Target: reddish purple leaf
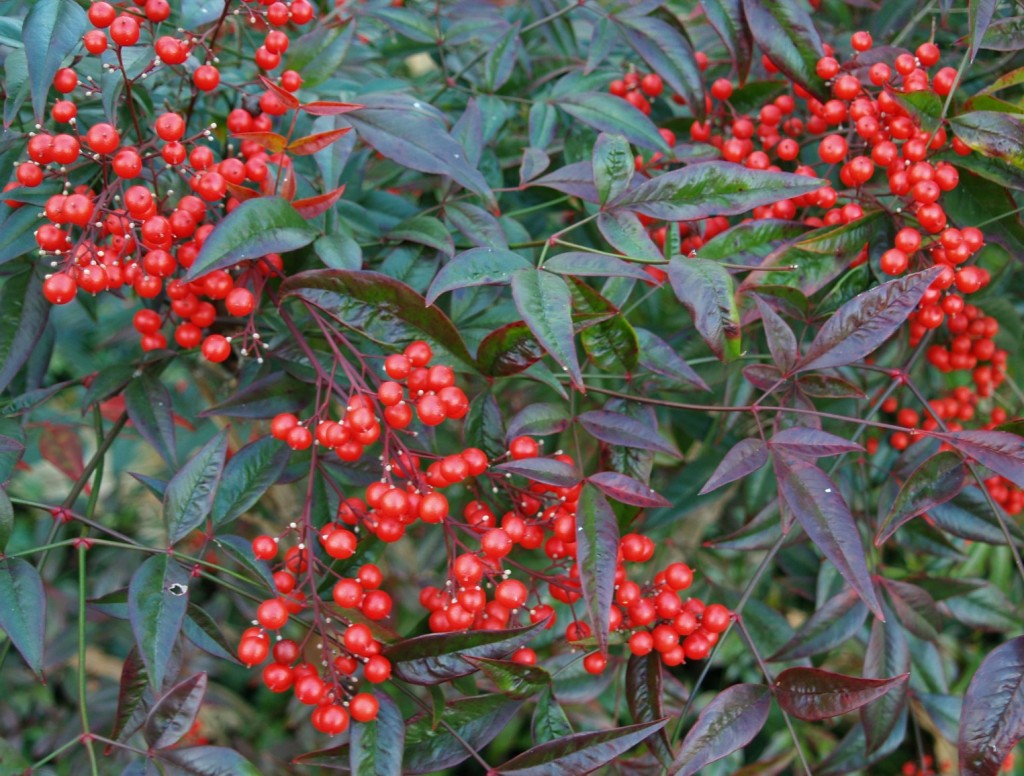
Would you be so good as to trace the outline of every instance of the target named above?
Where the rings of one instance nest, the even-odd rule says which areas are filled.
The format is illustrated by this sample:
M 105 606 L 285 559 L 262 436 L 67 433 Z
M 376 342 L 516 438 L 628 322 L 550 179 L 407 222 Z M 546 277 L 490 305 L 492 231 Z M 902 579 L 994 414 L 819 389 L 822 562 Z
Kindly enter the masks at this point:
M 174 745 L 189 732 L 198 714 L 204 698 L 207 685 L 207 673 L 201 672 L 188 678 L 171 688 L 155 702 L 146 719 L 143 734 L 149 746 L 154 749 L 164 749 Z
M 625 675 L 625 698 L 635 723 L 651 722 L 665 717 L 664 705 L 663 664 L 660 656 L 656 651 L 643 656 L 631 655 L 628 660 Z M 646 739 L 646 744 L 662 764 L 666 766 L 673 760 L 673 752 L 666 732 L 663 728 Z
M 774 685 L 775 697 L 782 709 L 793 716 L 806 721 L 818 721 L 841 715 L 857 709 L 881 697 L 895 687 L 907 681 L 909 674 L 905 673 L 897 676 L 879 679 L 869 679 L 844 675 L 813 668 L 796 667 L 788 669 L 779 674 Z
M 788 374 L 795 365 L 799 356 L 798 345 L 795 335 L 789 325 L 758 295 L 754 295 L 754 299 L 760 314 L 770 353 L 775 364 L 784 374 Z
M 1011 481 L 1019 487 L 1024 487 L 1024 438 L 1009 432 L 973 430 L 937 435 L 969 457 L 974 459 L 987 468 Z
M 748 475 L 761 468 L 768 460 L 769 456 L 767 447 L 761 439 L 751 438 L 740 441 L 727 452 L 707 482 L 698 494 L 702 495 L 708 493 L 718 488 Z
M 321 116 L 330 116 L 343 114 L 364 108 L 362 104 L 356 104 L 332 101 L 313 101 L 300 106 L 301 110 L 312 115 Z
M 732 277 L 722 265 L 713 261 L 696 258 L 674 257 L 668 267 L 668 275 L 671 286 L 678 299 L 690 313 L 697 331 L 718 359 L 728 360 L 739 355 L 741 333 L 738 309 L 735 302 L 735 290 Z
M 601 652 L 606 654 L 608 647 L 609 618 L 615 589 L 615 574 L 619 544 L 619 533 L 616 515 L 604 495 L 592 485 L 584 484 L 580 495 L 576 514 L 577 532 L 577 564 L 581 590 L 593 633 Z
M 868 570 L 861 538 L 849 508 L 836 485 L 825 472 L 811 463 L 781 455 L 774 455 L 774 461 L 780 492 L 786 504 L 811 540 L 834 565 L 847 582 L 855 589 L 877 618 L 885 619 Z
M 939 274 L 941 268 L 933 267 L 922 272 L 911 274 L 870 289 L 858 295 L 840 307 L 821 328 L 797 367 L 801 371 L 848 365 L 869 355 L 901 328 L 920 301 L 924 293 Z
M 592 436 L 608 444 L 660 452 L 676 457 L 680 457 L 678 450 L 668 442 L 661 438 L 655 429 L 634 418 L 615 412 L 599 410 L 581 413 L 576 419 Z
M 799 629 L 790 640 L 767 659 L 774 662 L 790 661 L 812 656 L 835 648 L 854 636 L 860 629 L 867 617 L 868 611 L 855 590 L 847 588 L 821 606 Z
M 351 131 L 351 127 L 343 127 L 302 137 L 292 141 L 286 149 L 291 153 L 298 156 L 311 155 L 326 148 Z
M 548 776 L 552 774 L 587 774 L 616 759 L 666 725 L 667 718 L 603 731 L 580 733 L 562 737 L 550 742 L 540 744 L 518 755 L 495 769 L 495 774 L 507 774 L 511 776 Z
M 966 483 L 967 469 L 959 455 L 951 451 L 943 451 L 929 458 L 917 468 L 903 484 L 885 519 L 879 527 L 874 543 L 879 547 L 909 520 L 951 500 L 961 492 Z
M 669 771 L 675 776 L 691 776 L 700 772 L 704 767 L 746 746 L 760 731 L 767 720 L 771 707 L 771 695 L 768 686 L 748 684 L 737 684 L 718 694 L 702 711 L 683 741 L 679 752 Z
M 752 364 L 744 367 L 742 371 L 745 378 L 755 387 L 765 391 L 775 390 L 784 380 L 782 374 L 778 368 L 769 364 Z
M 299 100 L 290 92 L 284 89 L 265 76 L 259 75 L 260 80 L 267 89 L 279 98 L 284 105 L 290 110 L 292 110 L 299 107 Z
M 549 458 L 537 457 L 511 461 L 492 467 L 493 471 L 519 475 L 538 482 L 559 487 L 572 487 L 583 479 L 577 468 L 569 464 Z
M 791 427 L 776 433 L 769 441 L 770 446 L 791 455 L 812 459 L 863 450 L 862 446 L 835 435 L 818 429 L 799 427 Z
M 533 181 L 529 184 L 532 188 L 537 186 L 554 189 L 589 202 L 598 203 L 599 195 L 594 181 L 591 161 L 587 160 L 567 165 Z
M 141 721 L 136 721 L 129 730 L 129 725 L 139 708 L 148 685 L 148 678 L 142 658 L 137 647 L 133 646 L 124 660 L 120 678 L 116 712 L 109 737 L 115 741 L 121 740 L 122 732 L 130 736 L 138 727 Z M 113 750 L 108 744 L 107 750 Z
M 619 502 L 643 508 L 665 507 L 670 506 L 670 502 L 647 485 L 627 475 L 611 471 L 595 473 L 586 479 L 608 496 Z
M 1024 736 L 1024 637 L 1017 637 L 993 650 L 982 662 L 972 679 L 964 696 L 960 719 L 959 738 L 960 767 L 962 776 L 996 776 L 1001 770 L 1003 762 L 1015 746 Z
M 881 582 L 900 624 L 918 638 L 928 641 L 937 641 L 941 615 L 932 596 L 920 586 L 906 582 L 882 578 Z
M 341 197 L 345 190 L 345 184 L 331 191 L 317 195 L 292 201 L 292 205 L 295 209 L 303 218 L 310 219 L 321 215 L 331 208 Z

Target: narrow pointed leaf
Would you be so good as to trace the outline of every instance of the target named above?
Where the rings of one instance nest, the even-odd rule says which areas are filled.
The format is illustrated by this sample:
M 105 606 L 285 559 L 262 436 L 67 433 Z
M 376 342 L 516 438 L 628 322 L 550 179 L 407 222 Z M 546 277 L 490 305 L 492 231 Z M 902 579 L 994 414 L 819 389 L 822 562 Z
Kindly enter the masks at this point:
M 435 721 L 430 713 L 419 715 L 408 722 L 406 728 L 403 773 L 420 774 L 442 771 L 467 759 L 470 755 L 467 745 L 474 750 L 480 751 L 504 729 L 523 703 L 497 694 L 488 694 L 455 699 L 444 706 L 439 720 Z
M 759 295 L 755 295 L 754 299 L 760 314 L 770 353 L 775 364 L 784 374 L 788 374 L 795 365 L 799 355 L 797 340 L 791 328 Z
M 863 674 L 865 678 L 880 678 L 908 673 L 911 669 L 911 657 L 908 643 L 899 624 L 892 618 L 887 622 L 875 621 L 872 626 L 864 661 Z M 866 750 L 870 754 L 882 748 L 906 711 L 909 688 L 907 683 L 901 683 L 888 691 L 884 696 L 860 708 L 861 722 L 865 732 Z
M 580 472 L 573 466 L 564 462 L 549 458 L 537 457 L 511 461 L 492 467 L 493 471 L 507 473 L 522 476 L 535 481 L 558 487 L 572 487 L 582 479 Z
M 1024 487 L 1024 438 L 1012 433 L 992 430 L 966 430 L 940 435 L 945 441 L 987 468 L 1011 481 L 1019 487 Z
M 190 677 L 170 689 L 155 702 L 147 717 L 144 728 L 144 736 L 149 746 L 155 749 L 164 749 L 176 744 L 191 728 L 199 712 L 207 688 L 207 673 L 201 672 Z
M 345 190 L 345 184 L 331 191 L 305 198 L 292 200 L 291 205 L 303 219 L 312 219 L 328 211 L 341 197 Z
M 700 4 L 708 21 L 718 34 L 729 52 L 738 73 L 741 84 L 745 81 L 750 69 L 753 55 L 753 40 L 743 12 L 742 0 L 700 0 Z
M 1001 771 L 1003 762 L 1015 746 L 1024 736 L 1024 637 L 1017 637 L 997 647 L 985 657 L 972 678 L 964 696 L 959 728 L 959 750 L 961 775 L 966 776 L 995 776 Z
M 770 441 L 771 446 L 788 454 L 808 458 L 825 457 L 863 450 L 862 446 L 830 433 L 810 428 L 794 427 L 785 429 L 775 434 Z
M 651 119 L 631 104 L 610 94 L 591 91 L 582 91 L 561 95 L 556 106 L 582 123 L 599 131 L 622 135 L 630 142 L 640 147 L 667 152 L 669 149 Z
M 938 266 L 882 284 L 858 295 L 838 309 L 821 328 L 797 368 L 802 371 L 842 366 L 858 361 L 873 352 L 902 327 L 940 271 Z
M 39 0 L 30 5 L 22 27 L 22 41 L 27 52 L 32 52 L 27 61 L 33 109 L 37 121 L 42 121 L 48 95 L 55 75 L 64 60 L 78 45 L 88 26 L 88 19 L 82 8 L 71 0 Z
M 212 518 L 215 526 L 220 526 L 235 519 L 254 506 L 259 499 L 281 476 L 289 460 L 289 449 L 272 437 L 263 437 L 243 447 L 235 453 L 225 466 L 212 506 Z
M 830 650 L 846 642 L 858 632 L 867 618 L 868 610 L 856 592 L 850 588 L 835 596 L 814 612 L 786 644 L 767 659 L 776 662 L 790 661 L 808 657 Z
M 671 260 L 668 270 L 669 281 L 678 299 L 690 313 L 697 331 L 718 358 L 727 361 L 740 353 L 740 321 L 735 299 L 735 290 L 732 278 L 724 268 L 716 262 L 695 258 L 676 257 Z
M 179 772 L 195 776 L 259 776 L 263 772 L 258 769 L 240 753 L 228 747 L 202 745 L 190 747 L 171 749 L 161 754 L 161 758 L 178 767 Z
M 554 741 L 572 735 L 573 729 L 564 711 L 553 694 L 552 689 L 546 689 L 539 696 L 531 721 L 531 737 L 533 741 L 538 742 Z
M 659 175 L 629 190 L 609 204 L 609 208 L 630 210 L 661 220 L 697 220 L 713 215 L 738 215 L 759 206 L 766 205 L 812 191 L 826 185 L 826 181 L 791 174 L 753 170 L 727 162 L 707 162 L 691 165 Z
M 311 155 L 328 147 L 346 134 L 351 131 L 351 127 L 344 127 L 302 137 L 292 141 L 287 148 L 288 152 L 297 156 Z
M 369 722 L 351 725 L 349 756 L 350 773 L 354 776 L 401 776 L 405 733 L 405 724 L 400 710 L 391 698 L 383 693 L 375 693 L 379 706 L 377 717 Z
M 657 652 L 642 656 L 631 655 L 627 663 L 625 693 L 628 707 L 635 723 L 653 722 L 665 717 L 663 699 L 663 664 Z M 646 743 L 661 763 L 667 766 L 673 760 L 673 754 L 667 734 L 663 728 L 647 738 Z
M 679 454 L 675 447 L 660 437 L 656 430 L 637 419 L 615 412 L 604 410 L 595 410 L 582 413 L 575 418 L 592 436 L 608 444 L 660 452 L 679 458 Z
M 508 697 L 525 700 L 551 686 L 551 675 L 544 669 L 539 666 L 522 664 L 514 661 L 485 658 L 466 658 L 496 685 L 498 692 Z
M 705 391 L 711 390 L 706 383 L 686 361 L 678 355 L 675 349 L 658 336 L 645 329 L 639 328 L 636 331 L 640 347 L 638 361 L 641 366 L 652 373 L 669 379 L 687 388 Z
M 128 609 L 131 625 L 139 651 L 142 657 L 152 686 L 157 692 L 162 689 L 171 654 L 183 623 L 187 607 L 189 578 L 181 566 L 167 555 L 161 554 L 149 557 L 133 574 L 128 589 Z
M 298 249 L 312 243 L 318 234 L 286 199 L 278 197 L 260 197 L 242 203 L 217 224 L 205 241 L 195 261 L 186 274 L 186 280 L 193 280 L 214 270 L 229 267 L 245 260 L 257 259 L 269 253 L 282 253 Z
M 575 734 L 535 746 L 496 768 L 496 773 L 511 776 L 548 776 L 554 773 L 585 774 L 615 760 L 665 725 L 668 721 L 664 719 L 602 731 Z
M 521 270 L 531 269 L 532 265 L 526 259 L 511 251 L 487 247 L 478 247 L 458 254 L 438 271 L 425 296 L 426 303 L 431 306 L 441 294 L 457 289 L 485 285 L 508 283 L 514 272 Z
M 568 287 L 563 279 L 551 273 L 530 268 L 515 271 L 512 275 L 512 293 L 515 304 L 524 321 L 543 347 L 570 376 L 574 385 L 582 390 L 583 381 L 575 345 L 571 311 L 571 295 Z
M 531 640 L 539 629 L 547 625 L 545 620 L 525 627 L 495 631 L 476 631 L 454 634 L 429 634 L 408 639 L 387 646 L 382 653 L 392 662 L 394 675 L 413 684 L 426 685 L 438 684 L 453 678 L 470 674 L 478 668 L 465 658 L 504 658 Z
M 214 500 L 215 492 L 223 470 L 227 446 L 227 429 L 221 431 L 205 444 L 168 482 L 164 496 L 164 516 L 168 531 L 169 543 L 175 544 L 186 536 L 203 522 L 210 513 Z
M 600 651 L 606 654 L 608 646 L 609 618 L 615 587 L 615 572 L 619 542 L 619 533 L 616 515 L 604 495 L 592 485 L 584 484 L 579 499 L 576 516 L 577 531 L 577 561 L 581 589 L 592 631 L 596 637 Z
M 704 80 L 697 64 L 695 51 L 680 26 L 653 15 L 641 15 L 621 14 L 613 18 L 622 35 L 633 49 L 650 67 L 651 71 L 660 74 L 668 87 L 684 98 L 696 117 L 703 118 L 705 109 Z
M 877 618 L 884 620 L 884 615 L 867 568 L 866 557 L 858 530 L 849 508 L 835 483 L 817 466 L 800 460 L 775 456 L 774 461 L 779 482 L 780 493 L 791 511 L 811 540 L 836 567 L 845 579 L 858 593 Z
M 824 54 L 824 48 L 808 8 L 795 0 L 743 0 L 743 9 L 747 24 L 758 46 L 778 69 L 792 80 L 820 98 L 825 100 L 830 94 L 826 84 L 816 73 L 815 64 Z
M 698 495 L 703 495 L 746 476 L 758 470 L 768 462 L 769 458 L 768 448 L 762 440 L 755 438 L 751 438 L 740 441 L 727 452 L 707 482 L 700 491 Z
M 0 626 L 32 671 L 42 678 L 44 654 L 46 599 L 42 580 L 36 568 L 21 558 L 0 558 Z
M 779 674 L 773 687 L 776 699 L 785 712 L 805 721 L 817 721 L 841 715 L 860 708 L 907 681 L 909 673 L 887 678 L 869 679 L 844 675 L 813 668 L 796 667 L 788 669 Z
M 578 251 L 557 254 L 548 259 L 544 266 L 547 271 L 567 276 L 584 277 L 619 277 L 630 278 L 646 282 L 650 281 L 650 275 L 637 265 L 612 256 Z
M 109 737 L 116 741 L 121 739 L 122 733 L 131 734 L 140 722 L 136 723 L 129 729 L 133 717 L 142 703 L 148 684 L 148 678 L 142 658 L 137 646 L 133 646 L 130 650 L 123 663 L 119 682 L 119 687 L 116 710 L 112 729 Z
M 148 374 L 144 373 L 139 377 L 130 382 L 124 392 L 125 408 L 133 425 L 139 433 L 160 455 L 170 466 L 177 467 L 176 446 L 172 404 L 170 394 L 162 382 Z
M 969 59 L 973 61 L 980 47 L 998 4 L 995 0 L 969 0 L 968 5 L 969 12 L 968 21 Z
M 885 519 L 880 526 L 874 541 L 876 546 L 880 546 L 886 541 L 902 526 L 913 518 L 929 511 L 934 507 L 947 502 L 959 494 L 966 484 L 967 469 L 961 457 L 952 451 L 943 451 L 929 458 L 917 468 L 903 484 Z
M 710 764 L 746 746 L 760 731 L 767 720 L 771 707 L 771 694 L 765 685 L 737 684 L 718 694 L 702 711 L 682 742 L 680 750 L 670 770 L 675 776 L 693 776 Z
M 936 641 L 942 618 L 934 600 L 926 590 L 912 583 L 882 578 L 882 585 L 901 624 L 916 637 L 926 641 Z
M 599 489 L 607 496 L 622 503 L 643 508 L 667 507 L 671 505 L 670 501 L 659 494 L 651 487 L 630 476 L 615 471 L 604 471 L 588 476 L 587 481 Z

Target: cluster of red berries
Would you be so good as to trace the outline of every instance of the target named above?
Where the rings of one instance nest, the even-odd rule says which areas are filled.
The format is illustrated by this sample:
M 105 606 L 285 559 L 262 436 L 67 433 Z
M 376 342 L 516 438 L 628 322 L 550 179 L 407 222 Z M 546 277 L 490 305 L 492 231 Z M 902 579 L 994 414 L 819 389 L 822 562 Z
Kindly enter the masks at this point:
M 126 142 L 123 131 L 105 121 L 81 128 L 77 117 L 80 103 L 102 99 L 102 86 L 88 79 L 82 82 L 73 66 L 59 69 L 52 84 L 60 96 L 49 114 L 58 132 L 36 128 L 26 143 L 26 156 L 5 191 L 37 187 L 47 181 L 61 183 L 63 191 L 48 198 L 43 211 L 45 222 L 34 232 L 40 255 L 47 256 L 54 271 L 44 280 L 43 295 L 54 305 L 68 304 L 80 290 L 93 294 L 131 287 L 142 300 L 156 300 L 166 294 L 169 314 L 143 307 L 134 320 L 144 350 L 164 349 L 169 343 L 162 326 L 173 320 L 173 341 L 184 350 L 199 347 L 208 360 L 219 363 L 232 355 L 231 338 L 207 331 L 218 321 L 217 301 L 231 318 L 248 318 L 255 308 L 266 276 L 281 273 L 281 258 L 274 253 L 226 270 L 217 270 L 189 283 L 179 277 L 191 267 L 214 226 L 211 210 L 231 211 L 245 198 L 279 192 L 293 195 L 295 184 L 289 157 L 283 152 L 271 153 L 251 137 L 272 130 L 274 117 L 287 112 L 287 94 L 300 88 L 302 79 L 294 70 L 281 73 L 278 85 L 267 81 L 256 107 L 236 108 L 227 115 L 227 130 L 241 137 L 235 156 L 231 147 L 219 162 L 210 143 L 216 124 L 189 133 L 191 111 L 167 111 L 147 123 L 134 116 L 134 143 Z M 151 46 L 157 58 L 137 77 L 155 76 L 160 68 L 179 69 L 190 55 L 206 61 L 194 70 L 192 104 L 199 93 L 213 91 L 221 82 L 211 35 L 185 32 L 181 38 L 158 33 L 172 11 L 166 0 L 120 5 L 98 0 L 87 10 L 92 27 L 82 41 L 87 52 L 97 56 L 109 47 Z M 310 22 L 314 8 L 305 0 L 294 0 L 290 6 L 278 1 L 245 10 L 253 24 L 273 27 Z M 270 29 L 255 58 L 263 69 L 276 68 L 289 41 L 286 31 Z M 90 165 L 104 184 L 98 192 L 83 184 L 72 188 L 71 175 Z M 259 352 L 259 338 L 250 321 L 244 332 L 241 353 Z M 16 198 L 6 200 L 11 207 L 23 206 Z M 178 195 L 174 188 L 188 185 L 184 195 Z
M 609 93 L 622 98 L 646 115 L 650 114 L 652 110 L 651 100 L 660 96 L 664 90 L 664 84 L 661 76 L 655 73 L 650 73 L 642 75 L 636 72 L 628 72 L 620 79 L 613 80 L 609 86 Z

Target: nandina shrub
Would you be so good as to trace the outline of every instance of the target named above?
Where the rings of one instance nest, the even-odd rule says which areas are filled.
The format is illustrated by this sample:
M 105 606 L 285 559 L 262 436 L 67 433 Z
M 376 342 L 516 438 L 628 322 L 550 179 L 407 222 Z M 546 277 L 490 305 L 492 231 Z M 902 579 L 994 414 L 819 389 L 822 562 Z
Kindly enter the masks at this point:
M 1024 128 L 1018 114 L 1020 25 L 990 3 L 812 3 L 797 0 L 475 3 L 38 0 L 3 4 L 4 110 L 0 312 L 0 664 L 3 670 L 0 762 L 5 773 L 531 773 L 998 773 L 1024 734 L 1021 531 L 1024 467 L 1017 260 L 1023 253 Z

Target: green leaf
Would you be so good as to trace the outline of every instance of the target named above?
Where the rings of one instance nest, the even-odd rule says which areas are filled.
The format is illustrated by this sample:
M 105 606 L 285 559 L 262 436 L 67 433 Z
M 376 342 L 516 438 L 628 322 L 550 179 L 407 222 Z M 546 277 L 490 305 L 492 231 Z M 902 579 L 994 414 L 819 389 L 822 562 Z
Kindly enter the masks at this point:
M 826 602 L 812 614 L 788 642 L 767 659 L 774 662 L 786 662 L 801 659 L 825 652 L 843 644 L 859 632 L 867 617 L 868 610 L 854 589 L 846 589 Z
M 470 403 L 470 407 L 463 424 L 463 432 L 466 445 L 478 447 L 486 453 L 489 459 L 500 457 L 507 452 L 505 427 L 503 415 L 496 399 L 491 391 L 484 391 L 474 397 Z
M 324 235 L 316 239 L 313 244 L 314 251 L 326 267 L 339 269 L 356 270 L 361 268 L 363 261 L 362 249 L 352 237 L 343 233 Z
M 13 507 L 5 489 L 0 488 L 0 555 L 2 555 L 13 532 Z
M 208 442 L 169 480 L 164 496 L 164 517 L 168 532 L 168 542 L 176 544 L 202 523 L 210 513 L 218 483 L 222 474 L 227 447 L 227 430 L 223 429 Z
M 27 59 L 33 109 L 36 121 L 43 121 L 47 97 L 57 70 L 61 67 L 64 58 L 76 48 L 88 26 L 88 19 L 84 10 L 72 0 L 38 0 L 30 6 L 22 28 L 22 39 L 26 51 L 30 51 L 34 54 Z
M 597 221 L 598 229 L 611 246 L 624 255 L 629 261 L 647 263 L 664 263 L 665 259 L 663 253 L 652 240 L 647 230 L 636 214 L 626 210 L 600 212 Z
M 700 4 L 708 21 L 718 34 L 727 48 L 738 73 L 741 84 L 745 81 L 750 69 L 753 56 L 753 42 L 750 30 L 745 19 L 741 0 L 700 0 Z
M 291 69 L 302 73 L 304 87 L 308 89 L 317 86 L 332 77 L 343 62 L 354 36 L 356 24 L 350 23 L 342 27 L 317 24 L 311 31 L 292 41 L 285 59 L 284 69 Z
M 212 616 L 201 607 L 190 601 L 183 625 L 183 632 L 186 638 L 198 648 L 219 659 L 234 663 L 241 664 L 235 655 L 235 648 L 229 644 Z
M 1024 168 L 1024 120 L 1020 117 L 996 111 L 973 111 L 950 119 L 950 126 L 956 136 L 972 149 L 985 156 L 1001 159 L 1019 168 Z
M 894 90 L 889 93 L 908 113 L 912 118 L 916 119 L 923 130 L 930 133 L 935 132 L 941 124 L 943 117 L 943 100 L 936 93 L 929 90 L 902 93 Z
M 879 547 L 909 520 L 951 500 L 962 491 L 966 483 L 966 467 L 960 455 L 951 451 L 943 451 L 929 458 L 917 468 L 903 484 L 887 515 L 878 529 L 874 544 Z
M 284 199 L 275 196 L 254 198 L 242 203 L 217 224 L 203 244 L 195 261 L 186 274 L 185 280 L 193 280 L 214 270 L 230 267 L 242 261 L 260 258 L 269 253 L 292 251 L 312 243 L 317 237 L 317 231 Z
M 538 666 L 526 665 L 513 661 L 482 658 L 469 658 L 470 662 L 479 668 L 497 688 L 498 692 L 510 698 L 524 700 L 530 698 L 551 686 L 551 676 L 546 670 Z
M 761 685 L 737 684 L 718 694 L 702 711 L 682 742 L 680 750 L 670 769 L 674 776 L 691 776 L 698 773 L 706 766 L 746 746 L 760 731 L 767 720 L 771 707 L 771 695 L 768 687 Z
M 262 772 L 241 754 L 231 748 L 216 746 L 197 746 L 185 748 L 177 748 L 161 753 L 161 759 L 177 766 L 181 772 L 196 776 L 261 776 Z
M 627 191 L 609 204 L 609 209 L 623 209 L 641 213 L 652 218 L 670 221 L 697 220 L 714 215 L 736 215 L 744 213 L 755 207 L 766 205 L 812 191 L 826 185 L 826 181 L 788 173 L 753 170 L 727 162 L 707 162 L 691 165 L 661 174 Z
M 340 270 L 315 270 L 293 275 L 280 286 L 282 294 L 302 299 L 321 309 L 341 324 L 384 346 L 399 349 L 415 340 L 422 339 L 430 343 L 435 355 L 434 363 L 445 364 L 475 372 L 477 367 L 454 324 L 437 308 L 429 306 L 421 295 L 401 281 L 376 272 Z
M 865 678 L 879 679 L 888 676 L 907 674 L 911 669 L 911 658 L 907 641 L 899 624 L 892 617 L 890 622 L 874 621 L 864 659 L 863 674 Z M 860 716 L 866 739 L 866 752 L 870 754 L 882 748 L 905 712 L 909 689 L 907 683 L 901 683 L 877 700 L 860 708 Z
M 478 247 L 460 253 L 443 266 L 434 278 L 425 296 L 425 304 L 432 305 L 441 294 L 457 289 L 485 285 L 508 283 L 513 273 L 518 270 L 532 268 L 531 263 L 514 252 L 498 248 Z
M 718 263 L 704 259 L 675 257 L 669 264 L 668 273 L 670 284 L 677 297 L 690 313 L 698 333 L 719 359 L 728 360 L 739 355 L 741 347 L 741 335 L 739 315 L 735 300 L 735 291 L 731 275 Z
M 632 748 L 662 728 L 667 722 L 667 718 L 608 730 L 575 734 L 537 745 L 496 768 L 496 773 L 512 776 L 547 776 L 554 773 L 579 774 L 589 773 L 606 764 L 615 761 Z
M 742 4 L 748 27 L 759 47 L 781 72 L 822 100 L 827 99 L 831 94 L 825 83 L 816 73 L 816 62 L 825 55 L 822 41 L 807 7 L 798 0 L 743 0 Z
M 873 679 L 848 676 L 813 668 L 796 667 L 785 670 L 778 675 L 775 682 L 775 697 L 781 708 L 789 714 L 806 721 L 818 721 L 850 712 L 876 700 L 907 681 L 909 674 L 905 673 L 893 677 Z
M 384 235 L 385 239 L 417 243 L 431 247 L 451 257 L 454 253 L 454 245 L 451 235 L 448 230 L 440 220 L 427 216 L 418 216 L 405 220 L 389 231 Z
M 150 747 L 157 750 L 171 747 L 183 738 L 190 730 L 199 712 L 207 688 L 207 673 L 201 672 L 190 677 L 170 689 L 155 702 L 146 719 L 144 730 L 144 736 Z
M 36 568 L 21 558 L 0 558 L 0 626 L 33 672 L 42 679 L 45 631 L 46 597 L 42 580 Z
M 571 313 L 571 294 L 565 281 L 556 275 L 532 268 L 515 271 L 512 275 L 512 292 L 515 305 L 529 329 L 544 348 L 569 375 L 574 385 L 579 389 L 583 389 L 583 380 L 576 351 Z
M 0 392 L 6 389 L 31 355 L 46 326 L 51 306 L 43 297 L 41 278 L 28 266 L 23 270 L 5 278 L 0 289 Z
M 470 756 L 469 748 L 480 751 L 503 730 L 523 703 L 508 699 L 498 693 L 456 699 L 445 706 L 441 716 L 441 724 L 435 725 L 430 714 L 419 715 L 407 723 L 405 744 L 403 773 L 421 774 L 444 770 L 461 762 Z
M 226 464 L 212 506 L 212 517 L 214 525 L 219 527 L 237 518 L 253 506 L 270 486 L 274 485 L 283 473 L 289 459 L 289 449 L 272 437 L 263 437 L 239 449 Z
M 598 136 L 593 148 L 592 161 L 594 180 L 602 205 L 625 191 L 635 172 L 635 165 L 628 141 L 622 135 L 612 135 L 602 132 Z
M 593 485 L 585 483 L 581 491 L 576 514 L 577 532 L 577 561 L 581 590 L 593 633 L 596 637 L 600 652 L 607 653 L 608 647 L 609 617 L 615 589 L 615 570 L 619 545 L 619 531 L 615 513 L 604 495 Z
M 635 145 L 667 153 L 669 149 L 652 121 L 631 104 L 620 98 L 609 94 L 590 91 L 565 93 L 559 97 L 556 104 L 558 108 L 564 111 L 586 125 L 598 131 L 621 135 Z
M 499 328 L 483 339 L 478 350 L 478 360 L 482 374 L 496 377 L 517 374 L 526 370 L 543 358 L 545 353 L 528 326 L 522 320 Z
M 538 699 L 531 722 L 531 738 L 535 742 L 555 741 L 572 735 L 573 731 L 567 716 L 555 697 L 551 688 L 543 690 Z
M 521 48 L 520 36 L 520 24 L 516 23 L 501 35 L 488 50 L 484 63 L 484 83 L 487 91 L 493 92 L 499 90 L 511 77 L 517 57 Z
M 133 633 L 153 688 L 158 692 L 162 689 L 173 649 L 181 630 L 187 609 L 189 577 L 181 566 L 167 554 L 158 554 L 152 556 L 142 563 L 132 576 L 128 590 L 128 611 Z
M 734 263 L 756 266 L 772 251 L 800 237 L 807 232 L 807 227 L 804 223 L 774 219 L 762 219 L 738 224 L 715 236 L 705 243 L 700 250 L 700 257 L 707 259 L 722 260 Z
M 147 373 L 144 373 L 129 383 L 124 393 L 126 411 L 136 430 L 160 455 L 172 467 L 177 467 L 176 446 L 172 405 L 170 393 L 160 380 Z
M 369 15 L 373 18 L 379 19 L 401 36 L 420 43 L 436 43 L 438 38 L 438 32 L 433 22 L 424 15 L 412 9 L 403 7 L 382 7 L 373 9 Z
M 37 247 L 34 232 L 39 223 L 39 212 L 33 206 L 24 206 L 17 209 L 12 209 L 6 205 L 0 205 L 0 210 L 6 211 L 7 215 L 0 226 L 0 263 L 4 263 L 29 252 Z
M 548 622 L 542 621 L 525 627 L 504 630 L 443 634 L 428 634 L 407 639 L 388 645 L 382 653 L 392 662 L 394 676 L 414 684 L 425 685 L 436 684 L 474 672 L 477 667 L 466 658 L 504 658 L 530 641 Z
M 374 694 L 379 704 L 378 716 L 370 722 L 352 724 L 350 734 L 349 761 L 351 776 L 401 776 L 405 733 L 405 724 L 400 710 L 386 694 L 378 692 Z

